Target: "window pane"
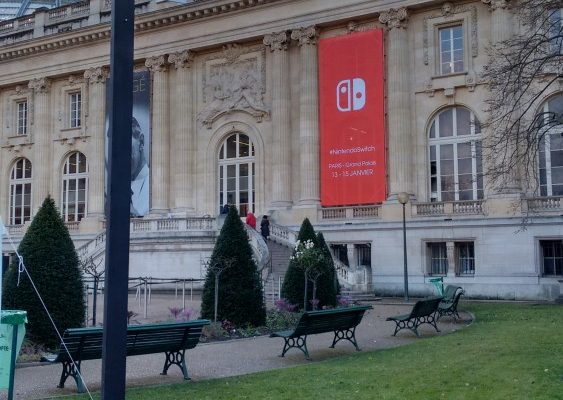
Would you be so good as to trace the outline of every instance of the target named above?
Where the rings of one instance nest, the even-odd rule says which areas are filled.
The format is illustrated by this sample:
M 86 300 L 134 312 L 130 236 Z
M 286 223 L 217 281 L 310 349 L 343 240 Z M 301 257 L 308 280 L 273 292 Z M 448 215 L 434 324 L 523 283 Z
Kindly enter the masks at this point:
M 240 153 L 240 157 L 246 157 L 250 155 L 249 137 L 241 134 L 240 136 L 239 149 Z
M 235 158 L 236 156 L 236 135 L 231 135 L 227 140 L 227 144 L 226 142 L 227 148 L 227 158 Z
M 471 135 L 471 123 L 470 114 L 469 110 L 460 107 L 456 108 L 457 130 L 457 136 L 467 135 Z
M 449 137 L 453 135 L 453 118 L 452 109 L 448 109 L 439 114 L 439 137 Z

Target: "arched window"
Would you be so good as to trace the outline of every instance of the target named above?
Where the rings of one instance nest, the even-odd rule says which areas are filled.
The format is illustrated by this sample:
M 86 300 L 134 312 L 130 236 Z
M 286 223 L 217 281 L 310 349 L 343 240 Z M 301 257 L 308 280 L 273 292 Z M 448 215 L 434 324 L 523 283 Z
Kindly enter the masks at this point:
M 31 199 L 32 194 L 31 190 L 32 180 L 32 166 L 30 161 L 24 158 L 21 158 L 15 162 L 10 175 L 10 194 L 9 217 L 9 225 L 21 225 L 31 219 Z
M 472 112 L 463 107 L 451 107 L 440 112 L 432 121 L 429 132 L 430 187 L 431 201 L 443 201 L 474 200 L 483 198 L 483 184 L 481 130 L 480 123 Z
M 219 205 L 220 209 L 225 204 L 235 205 L 238 208 L 240 216 L 245 216 L 249 212 L 255 212 L 255 164 L 254 160 L 255 152 L 254 146 L 250 139 L 247 135 L 240 133 L 236 133 L 229 136 L 223 143 L 219 152 Z
M 563 125 L 562 121 L 563 111 L 563 94 L 559 94 L 546 102 L 542 108 L 542 112 L 539 116 L 541 126 L 539 148 L 539 164 L 540 196 L 563 196 Z
M 85 216 L 87 208 L 88 172 L 87 160 L 84 154 L 78 152 L 74 152 L 69 155 L 63 167 L 62 195 L 61 198 L 63 218 L 65 222 L 79 221 Z

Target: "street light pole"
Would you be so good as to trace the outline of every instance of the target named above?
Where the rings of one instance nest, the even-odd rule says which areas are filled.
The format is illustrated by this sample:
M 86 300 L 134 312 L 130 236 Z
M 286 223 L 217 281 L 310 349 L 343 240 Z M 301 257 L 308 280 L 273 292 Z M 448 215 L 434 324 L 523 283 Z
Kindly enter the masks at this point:
M 404 270 L 404 300 L 409 302 L 408 285 L 408 277 L 407 254 L 406 229 L 406 218 L 405 207 L 409 200 L 409 194 L 403 192 L 398 194 L 398 200 L 402 205 L 402 212 L 403 234 L 403 248 Z

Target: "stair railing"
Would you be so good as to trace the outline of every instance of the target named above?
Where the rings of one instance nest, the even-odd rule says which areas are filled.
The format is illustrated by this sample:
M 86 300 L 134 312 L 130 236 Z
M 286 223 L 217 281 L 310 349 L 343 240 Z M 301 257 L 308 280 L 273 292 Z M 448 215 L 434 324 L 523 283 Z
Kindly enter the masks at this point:
M 270 222 L 270 239 L 282 245 L 287 246 L 294 247 L 297 240 L 297 233 L 293 231 L 287 227 Z
M 246 224 L 244 224 L 247 233 L 249 238 L 249 242 L 253 251 L 253 257 L 257 265 L 259 271 L 262 272 L 269 264 L 271 257 L 268 247 L 266 243 L 260 233 L 251 227 Z M 269 273 L 269 270 L 265 272 Z

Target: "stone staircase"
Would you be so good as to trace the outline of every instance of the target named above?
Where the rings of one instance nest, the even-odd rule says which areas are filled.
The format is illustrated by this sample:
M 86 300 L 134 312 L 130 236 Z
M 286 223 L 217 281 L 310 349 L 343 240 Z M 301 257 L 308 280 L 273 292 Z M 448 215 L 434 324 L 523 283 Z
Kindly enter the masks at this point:
M 288 268 L 290 256 L 292 255 L 293 248 L 269 240 L 267 244 L 270 254 L 270 261 L 269 272 L 264 282 L 264 294 L 267 307 L 268 306 L 273 306 L 276 300 L 280 298 L 280 294 L 284 276 Z

